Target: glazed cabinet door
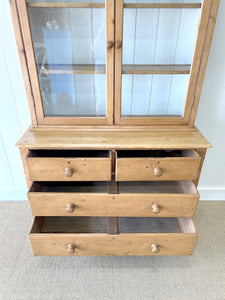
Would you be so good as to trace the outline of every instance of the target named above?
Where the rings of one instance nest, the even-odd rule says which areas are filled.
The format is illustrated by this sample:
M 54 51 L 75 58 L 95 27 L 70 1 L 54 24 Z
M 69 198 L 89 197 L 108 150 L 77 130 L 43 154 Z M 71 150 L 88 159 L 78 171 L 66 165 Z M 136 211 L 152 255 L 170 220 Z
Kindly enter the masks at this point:
M 130 0 L 116 0 L 116 21 L 115 44 L 115 116 L 116 124 L 128 124 L 137 125 L 154 124 L 158 125 L 183 124 L 187 124 L 190 117 L 191 109 L 195 93 L 195 85 L 198 77 L 198 73 L 211 6 L 211 0 L 180 0 L 176 1 Z
M 99 125 L 113 124 L 114 44 L 114 0 L 72 0 L 68 1 L 36 0 L 18 0 L 17 4 L 28 65 L 37 117 L 38 125 Z

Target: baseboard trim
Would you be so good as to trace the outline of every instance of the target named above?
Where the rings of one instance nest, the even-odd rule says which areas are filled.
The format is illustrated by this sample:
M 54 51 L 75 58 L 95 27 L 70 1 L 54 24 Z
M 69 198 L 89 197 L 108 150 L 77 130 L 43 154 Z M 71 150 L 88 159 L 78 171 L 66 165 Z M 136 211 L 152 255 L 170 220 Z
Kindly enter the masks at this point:
M 217 201 L 225 201 L 225 188 L 215 188 L 213 187 L 209 188 L 199 187 L 198 190 L 200 194 L 200 200 L 205 201 L 203 200 L 210 201 L 208 200 Z
M 0 201 L 27 201 L 27 190 L 23 189 L 0 189 Z

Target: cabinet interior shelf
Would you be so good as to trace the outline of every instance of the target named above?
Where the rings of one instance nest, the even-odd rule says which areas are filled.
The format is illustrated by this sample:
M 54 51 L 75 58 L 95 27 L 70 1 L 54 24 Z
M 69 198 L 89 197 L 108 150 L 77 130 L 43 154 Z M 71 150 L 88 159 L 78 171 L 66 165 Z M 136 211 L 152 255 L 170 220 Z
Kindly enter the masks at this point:
M 133 65 L 122 65 L 122 74 L 189 74 L 190 72 L 191 65 Z M 104 64 L 99 65 L 93 64 L 87 64 L 65 65 L 55 65 L 51 64 L 44 68 L 39 67 L 41 74 L 106 74 L 106 68 Z
M 40 68 L 40 72 L 43 74 L 105 74 L 106 72 L 106 66 L 103 64 L 75 64 L 71 65 L 61 64 L 50 64 L 43 68 Z
M 172 8 L 170 9 L 183 8 L 191 9 L 194 8 L 201 8 L 201 3 L 126 3 L 125 5 L 124 3 L 124 8 Z M 53 2 L 49 3 L 43 2 L 29 2 L 27 7 L 40 7 L 44 8 L 48 7 L 61 8 L 105 8 L 105 4 L 103 3 L 73 3 Z
M 123 65 L 122 68 L 122 73 L 125 74 L 189 74 L 190 72 L 191 65 L 155 65 L 150 64 L 152 65 Z

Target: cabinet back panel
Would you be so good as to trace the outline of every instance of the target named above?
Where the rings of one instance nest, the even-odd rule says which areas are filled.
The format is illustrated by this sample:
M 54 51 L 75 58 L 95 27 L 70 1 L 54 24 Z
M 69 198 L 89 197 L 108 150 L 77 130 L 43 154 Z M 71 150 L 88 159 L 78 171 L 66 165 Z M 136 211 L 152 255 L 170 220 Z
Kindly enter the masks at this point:
M 123 31 L 123 56 L 122 61 L 123 65 L 129 65 L 130 71 L 132 73 L 132 65 L 191 65 L 196 39 L 200 14 L 200 9 L 196 8 L 192 9 L 168 9 L 124 8 Z M 122 88 L 121 113 L 122 117 L 153 116 L 182 116 L 187 92 L 189 78 L 189 74 L 170 74 L 162 75 L 165 71 L 162 66 L 161 73 L 159 70 L 157 75 L 146 74 L 146 68 L 143 74 L 122 74 Z M 144 1 L 144 3 L 165 3 L 169 1 Z M 138 1 L 128 1 L 125 3 L 141 3 Z M 191 3 L 183 1 L 176 1 L 176 3 Z

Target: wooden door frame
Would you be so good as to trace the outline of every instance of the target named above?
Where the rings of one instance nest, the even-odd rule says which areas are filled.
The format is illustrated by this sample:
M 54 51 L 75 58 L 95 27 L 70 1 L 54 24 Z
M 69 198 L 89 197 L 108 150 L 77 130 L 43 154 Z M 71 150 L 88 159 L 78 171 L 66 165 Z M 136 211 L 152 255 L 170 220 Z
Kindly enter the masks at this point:
M 32 97 L 28 96 L 29 106 L 34 108 L 30 109 L 33 116 L 33 109 L 35 112 L 35 118 L 32 118 L 32 125 L 35 127 L 39 126 L 58 125 L 113 125 L 113 111 L 114 89 L 114 47 L 106 50 L 106 90 L 106 117 L 45 117 L 44 112 L 37 71 L 34 52 L 29 21 L 26 0 L 13 0 L 11 7 L 12 12 L 18 11 L 17 12 L 18 19 L 17 20 L 20 26 L 21 35 L 21 39 L 24 49 L 25 58 L 29 76 L 29 83 L 31 86 L 31 91 Z M 105 0 L 106 20 L 106 41 L 112 41 L 114 45 L 114 0 Z M 14 29 L 16 33 L 18 33 L 18 29 L 14 20 Z M 24 76 L 25 86 L 27 86 L 27 76 Z
M 212 39 L 216 18 L 220 0 L 203 0 L 202 4 L 199 28 L 194 52 L 186 98 L 182 117 L 125 117 L 121 118 L 121 111 L 122 67 L 122 47 L 118 49 L 115 49 L 115 125 L 188 125 L 193 126 L 194 124 L 201 92 L 205 72 Z M 124 1 L 116 0 L 115 9 L 116 14 L 115 42 L 123 42 L 123 19 Z M 154 8 L 172 7 L 171 4 L 148 4 L 147 7 Z M 147 5 L 136 4 L 136 6 L 141 8 Z M 135 3 L 131 5 L 135 8 Z M 184 7 L 188 5 L 183 4 Z M 182 6 L 181 2 L 180 6 Z

